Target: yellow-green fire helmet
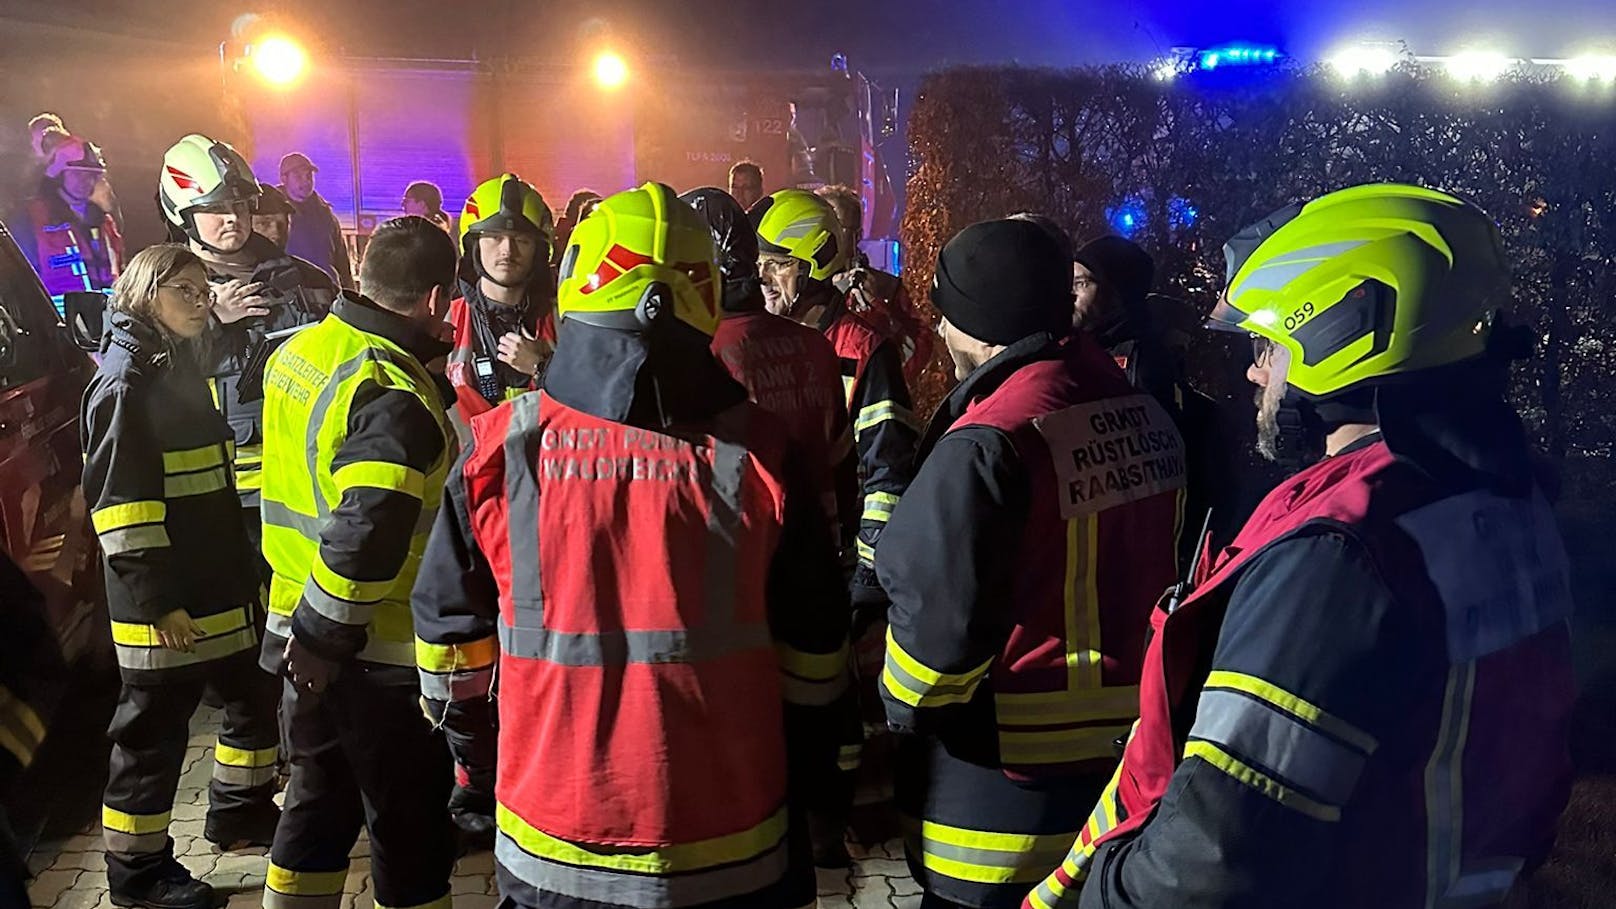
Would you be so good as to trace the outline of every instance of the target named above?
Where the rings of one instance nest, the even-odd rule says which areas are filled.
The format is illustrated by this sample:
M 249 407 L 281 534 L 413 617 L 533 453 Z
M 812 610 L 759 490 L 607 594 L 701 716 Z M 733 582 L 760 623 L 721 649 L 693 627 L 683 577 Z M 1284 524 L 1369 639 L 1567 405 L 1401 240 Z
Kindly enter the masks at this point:
M 843 269 L 848 252 L 840 248 L 841 225 L 832 207 L 825 200 L 810 192 L 796 189 L 786 189 L 774 193 L 757 204 L 749 214 L 756 223 L 761 253 L 791 256 L 807 264 L 809 278 L 826 282 Z

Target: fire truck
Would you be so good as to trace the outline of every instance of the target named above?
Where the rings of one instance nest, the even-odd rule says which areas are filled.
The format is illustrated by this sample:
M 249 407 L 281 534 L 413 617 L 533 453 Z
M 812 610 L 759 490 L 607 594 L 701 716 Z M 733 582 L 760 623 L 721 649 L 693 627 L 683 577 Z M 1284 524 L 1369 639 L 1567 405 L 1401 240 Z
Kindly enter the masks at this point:
M 377 223 L 399 213 L 403 189 L 415 179 L 438 183 L 451 216 L 478 181 L 509 170 L 534 184 L 558 213 L 574 190 L 587 187 L 604 195 L 653 179 L 682 191 L 705 185 L 726 186 L 728 168 L 742 160 L 756 161 L 765 171 L 765 190 L 843 184 L 856 188 L 864 200 L 866 248 L 874 266 L 896 271 L 897 203 L 881 145 L 896 127 L 896 95 L 887 93 L 837 55 L 824 70 L 745 72 L 665 68 L 635 74 L 614 89 L 602 86 L 577 68 L 530 60 L 464 61 L 349 58 L 334 61 L 297 88 L 269 90 L 243 85 L 242 109 L 249 131 L 252 163 L 261 180 L 274 181 L 282 154 L 304 152 L 319 166 L 318 187 L 358 246 Z

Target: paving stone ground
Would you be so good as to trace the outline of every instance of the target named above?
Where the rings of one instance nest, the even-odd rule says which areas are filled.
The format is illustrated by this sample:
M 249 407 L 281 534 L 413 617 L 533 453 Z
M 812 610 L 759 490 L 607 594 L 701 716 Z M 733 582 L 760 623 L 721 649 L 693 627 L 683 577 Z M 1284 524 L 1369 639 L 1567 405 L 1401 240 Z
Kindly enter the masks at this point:
M 179 861 L 229 899 L 227 909 L 245 909 L 260 906 L 268 861 L 265 849 L 223 855 L 215 853 L 202 835 L 208 783 L 212 772 L 214 734 L 219 722 L 219 712 L 204 708 L 195 717 L 170 829 Z M 111 909 L 100 824 L 94 823 L 69 837 L 41 842 L 29 857 L 29 869 L 35 875 L 28 889 L 33 909 Z M 849 846 L 856 862 L 850 871 L 819 871 L 819 909 L 917 909 L 921 894 L 905 867 L 899 840 L 872 847 Z M 455 909 L 492 909 L 498 903 L 491 852 L 468 854 L 457 863 L 451 888 Z M 342 909 L 367 909 L 375 903 L 370 889 L 369 843 L 362 836 L 353 853 Z

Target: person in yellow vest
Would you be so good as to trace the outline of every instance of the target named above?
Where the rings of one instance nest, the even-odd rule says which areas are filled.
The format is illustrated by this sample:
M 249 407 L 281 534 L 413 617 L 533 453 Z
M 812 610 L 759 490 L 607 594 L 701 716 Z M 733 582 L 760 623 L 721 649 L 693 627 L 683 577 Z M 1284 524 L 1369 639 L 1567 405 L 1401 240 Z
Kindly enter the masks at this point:
M 452 239 L 425 218 L 405 217 L 384 223 L 371 238 L 359 275 L 364 295 L 345 291 L 322 322 L 290 339 L 270 358 L 265 377 L 263 525 L 264 551 L 273 573 L 263 666 L 284 676 L 282 713 L 291 770 L 285 810 L 273 843 L 264 901 L 265 908 L 337 909 L 350 855 L 362 824 L 369 830 L 376 904 L 384 906 L 448 908 L 454 841 L 446 806 L 452 777 L 448 749 L 417 708 L 414 634 L 409 597 L 457 445 L 444 408 L 448 390 L 422 365 L 448 353 L 435 331 L 454 288 L 456 260 Z

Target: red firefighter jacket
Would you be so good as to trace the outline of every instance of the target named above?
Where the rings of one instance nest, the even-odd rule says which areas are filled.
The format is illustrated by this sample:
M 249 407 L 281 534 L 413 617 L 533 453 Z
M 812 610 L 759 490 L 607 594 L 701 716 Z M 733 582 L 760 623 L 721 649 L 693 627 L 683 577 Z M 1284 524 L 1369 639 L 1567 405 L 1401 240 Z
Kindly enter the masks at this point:
M 731 376 L 746 388 L 752 400 L 784 422 L 790 441 L 804 453 L 803 462 L 823 481 L 825 513 L 833 519 L 851 514 L 855 508 L 856 468 L 850 424 L 842 388 L 838 355 L 821 333 L 789 319 L 761 311 L 726 313 L 714 336 L 711 350 Z
M 882 688 L 890 725 L 937 740 L 926 768 L 906 767 L 901 775 L 929 775 L 928 787 L 903 806 L 923 819 L 919 851 L 927 890 L 968 905 L 999 905 L 1013 885 L 1029 886 L 1059 865 L 1061 827 L 1076 832 L 1084 819 L 1079 794 L 1063 781 L 1083 781 L 1091 799 L 1115 761 L 1114 741 L 1127 733 L 1136 711 L 1144 638 L 1151 606 L 1174 579 L 1174 530 L 1186 470 L 1182 443 L 1168 414 L 1148 395 L 1135 391 L 1093 339 L 1081 335 L 1063 346 L 1046 334 L 1012 345 L 966 380 L 942 406 L 922 446 L 922 466 L 886 531 L 876 562 L 880 580 L 893 599 Z M 977 835 L 1020 835 L 994 850 L 961 849 Z
M 110 289 L 124 265 L 123 238 L 112 215 L 91 204 L 88 209 L 88 219 L 82 219 L 55 196 L 31 198 L 26 205 L 31 231 L 24 249 L 31 252 L 36 270 L 50 294 L 61 295 L 67 293 Z
M 473 417 L 491 410 L 498 403 L 539 387 L 541 376 L 528 377 L 511 370 L 497 359 L 498 349 L 486 349 L 473 322 L 477 315 L 465 296 L 451 301 L 448 319 L 453 331 L 453 347 L 445 367 L 445 373 L 456 393 L 455 417 L 457 425 L 462 431 Z M 524 314 L 521 325 L 552 350 L 556 338 L 553 311 L 542 315 Z M 478 293 L 474 284 L 467 288 L 468 293 Z
M 1552 513 L 1539 492 L 1514 495 L 1441 483 L 1372 438 L 1283 482 L 1269 495 L 1230 546 L 1203 566 L 1199 588 L 1172 614 L 1157 610 L 1142 683 L 1141 716 L 1118 769 L 1066 862 L 1027 897 L 1030 907 L 1492 906 L 1501 903 L 1522 870 L 1543 860 L 1569 791 L 1567 724 L 1574 693 L 1567 628 L 1570 600 L 1567 563 Z
M 811 488 L 791 466 L 784 428 L 729 379 L 704 348 L 653 379 L 607 364 L 609 351 L 625 358 L 623 334 L 565 321 L 544 391 L 510 400 L 472 421 L 472 442 L 452 473 L 412 599 L 423 694 L 449 731 L 466 736 L 461 705 L 488 697 L 498 663 L 497 859 L 505 894 L 528 906 L 688 907 L 723 901 L 774 909 L 812 901 L 812 872 L 792 875 L 787 846 L 788 759 L 833 763 L 836 743 L 823 735 L 793 735 L 800 714 L 833 703 L 846 688 L 846 596 Z M 649 427 L 643 402 L 623 400 L 625 389 L 665 382 L 654 410 L 673 422 Z

